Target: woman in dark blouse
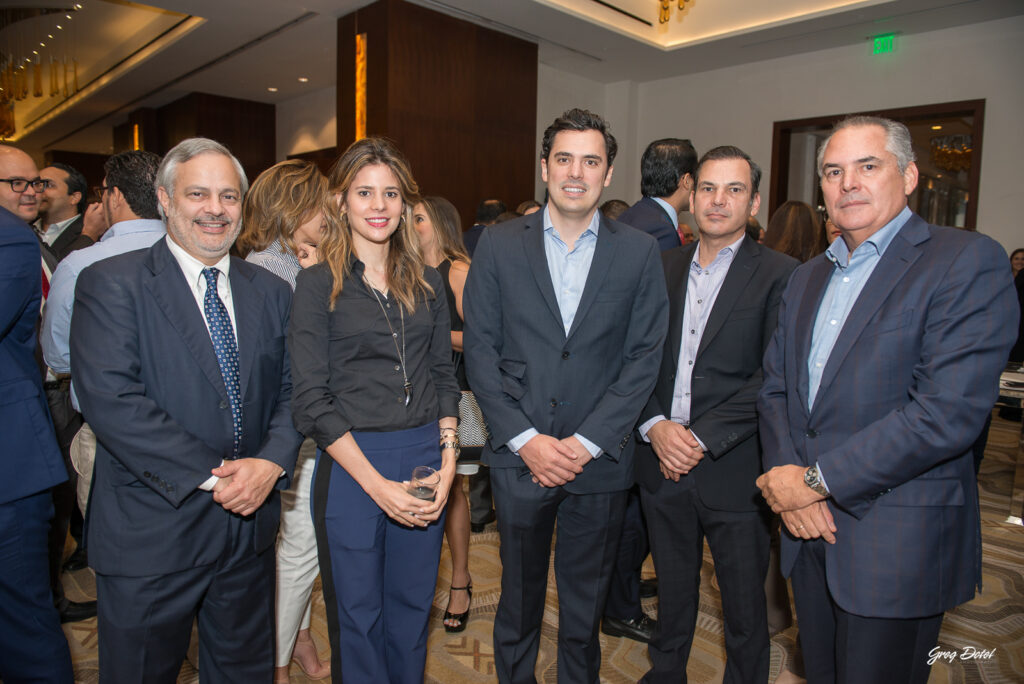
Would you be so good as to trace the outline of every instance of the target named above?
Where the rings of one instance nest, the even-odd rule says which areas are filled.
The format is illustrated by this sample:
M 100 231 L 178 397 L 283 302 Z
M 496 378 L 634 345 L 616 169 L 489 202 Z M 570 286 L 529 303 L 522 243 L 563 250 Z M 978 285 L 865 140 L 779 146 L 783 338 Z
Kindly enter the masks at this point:
M 458 390 L 452 367 L 449 315 L 441 276 L 421 261 L 410 213 L 419 191 L 404 157 L 389 141 L 369 137 L 352 144 L 333 167 L 329 180 L 340 214 L 319 245 L 321 263 L 298 274 L 290 328 L 293 387 L 293 411 L 296 427 L 321 447 L 311 495 L 332 648 L 332 672 L 350 682 L 422 682 L 426 655 L 427 622 L 435 588 L 447 496 L 455 473 Z M 432 466 L 441 474 L 434 501 L 421 500 L 409 493 L 408 481 L 414 466 Z

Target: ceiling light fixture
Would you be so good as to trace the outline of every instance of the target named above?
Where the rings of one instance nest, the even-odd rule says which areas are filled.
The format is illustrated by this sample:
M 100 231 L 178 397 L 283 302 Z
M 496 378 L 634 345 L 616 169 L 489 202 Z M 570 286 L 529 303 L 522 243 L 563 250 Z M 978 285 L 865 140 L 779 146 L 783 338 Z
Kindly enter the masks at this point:
M 307 83 L 309 80 L 309 78 L 307 77 L 298 77 L 298 81 L 301 83 Z
M 942 126 L 940 125 L 932 125 L 931 128 L 931 130 L 942 130 Z
M 672 11 L 673 0 L 660 0 L 659 13 L 659 24 L 665 24 L 670 20 Z M 677 5 L 680 13 L 684 11 L 687 2 L 692 2 L 692 0 L 676 0 Z
M 269 87 L 266 89 L 270 92 L 275 93 L 273 92 L 278 92 L 278 88 L 276 87 Z

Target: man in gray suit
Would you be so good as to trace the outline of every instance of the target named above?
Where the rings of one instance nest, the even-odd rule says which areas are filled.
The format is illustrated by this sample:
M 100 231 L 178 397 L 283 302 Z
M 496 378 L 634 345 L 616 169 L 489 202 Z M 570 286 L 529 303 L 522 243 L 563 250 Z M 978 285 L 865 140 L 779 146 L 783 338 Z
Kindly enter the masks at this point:
M 589 111 L 573 109 L 560 116 L 543 134 L 541 168 L 550 199 L 544 210 L 488 229 L 477 247 L 465 294 L 465 354 L 469 378 L 489 426 L 491 438 L 482 458 L 489 464 L 501 540 L 502 590 L 494 625 L 495 664 L 499 682 L 533 682 L 555 519 L 559 530 L 554 562 L 560 602 L 558 676 L 564 682 L 597 682 L 601 663 L 597 631 L 619 538 L 627 490 L 632 484 L 633 426 L 652 389 L 667 328 L 667 302 L 657 242 L 647 234 L 602 217 L 597 210 L 602 188 L 609 184 L 617 145 L 604 120 Z

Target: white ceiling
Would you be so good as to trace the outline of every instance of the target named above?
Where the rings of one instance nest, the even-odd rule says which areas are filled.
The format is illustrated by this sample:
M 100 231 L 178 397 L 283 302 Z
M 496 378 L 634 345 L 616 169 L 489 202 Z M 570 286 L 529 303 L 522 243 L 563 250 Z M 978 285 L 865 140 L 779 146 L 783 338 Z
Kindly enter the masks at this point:
M 36 153 L 49 148 L 102 153 L 110 152 L 112 126 L 125 120 L 130 110 L 159 106 L 195 91 L 271 103 L 284 101 L 335 84 L 336 19 L 370 3 L 365 0 L 152 0 L 149 7 L 120 0 L 78 0 L 84 8 L 73 16 L 78 26 L 73 52 L 80 58 L 80 86 L 105 74 L 61 109 L 62 97 L 18 102 L 19 133 L 14 143 Z M 682 14 L 674 6 L 669 24 L 658 24 L 658 0 L 604 0 L 650 23 L 645 24 L 590 0 L 410 0 L 417 4 L 536 42 L 541 63 L 600 82 L 645 81 L 861 42 L 867 51 L 869 36 L 885 33 L 907 34 L 1024 14 L 1022 0 L 690 0 Z M 169 29 L 173 33 L 119 67 L 110 67 Z M 4 0 L 3 5 L 38 6 L 71 5 L 50 0 Z M 0 32 L 0 46 L 11 43 L 11 31 L 26 33 L 24 21 Z M 38 120 L 32 128 L 22 124 Z

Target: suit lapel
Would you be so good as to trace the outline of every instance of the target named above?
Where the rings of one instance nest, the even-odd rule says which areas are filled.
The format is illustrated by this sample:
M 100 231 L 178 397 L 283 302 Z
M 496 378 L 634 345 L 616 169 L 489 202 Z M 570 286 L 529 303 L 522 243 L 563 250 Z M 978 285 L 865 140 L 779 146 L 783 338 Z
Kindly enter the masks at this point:
M 759 247 L 749 239 L 744 238 L 729 268 L 710 314 L 697 351 L 698 359 L 718 333 L 739 300 L 751 278 L 759 266 Z
M 852 308 L 832 349 L 822 374 L 819 395 L 831 384 L 844 360 L 863 330 L 896 287 L 909 268 L 920 256 L 920 250 L 907 239 L 907 232 L 913 233 L 917 227 L 909 223 L 896 234 L 874 269 Z M 815 406 L 821 404 L 816 400 Z
M 523 231 L 524 246 L 528 263 L 537 285 L 550 312 L 556 320 L 560 330 L 564 329 L 552 282 L 544 248 L 544 233 L 542 211 L 538 211 L 532 215 L 539 218 L 527 223 Z
M 807 368 L 807 363 L 810 351 L 814 322 L 829 279 L 835 266 L 825 255 L 819 255 L 816 259 L 803 292 L 796 318 L 797 337 L 795 343 L 797 389 L 801 407 L 807 407 L 809 378 Z
M 223 401 L 228 402 L 228 396 L 210 335 L 189 285 L 164 240 L 158 240 L 147 256 L 147 265 L 153 274 L 145 286 L 173 327 L 180 335 L 205 376 L 220 395 Z
M 697 243 L 692 243 L 681 249 L 674 249 L 667 253 L 670 255 L 666 264 L 666 276 L 669 294 L 669 320 L 668 343 L 672 361 L 674 366 L 679 356 L 682 334 L 682 323 L 687 294 L 690 266 Z
M 231 291 L 235 314 L 236 336 L 239 354 L 240 395 L 244 401 L 254 363 L 255 351 L 260 339 L 259 330 L 265 297 L 264 293 L 252 286 L 253 266 L 239 259 L 232 259 L 230 275 Z
M 601 215 L 596 246 L 582 295 L 571 327 L 566 337 L 570 338 L 585 319 L 587 311 L 593 303 L 605 280 L 614 257 L 616 244 L 618 236 L 612 224 Z

